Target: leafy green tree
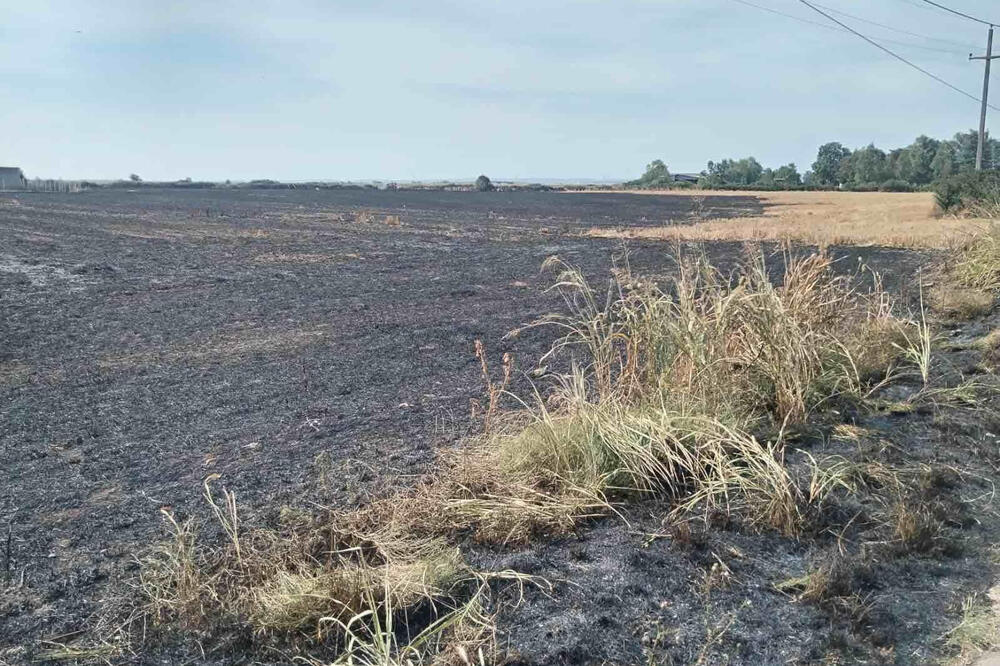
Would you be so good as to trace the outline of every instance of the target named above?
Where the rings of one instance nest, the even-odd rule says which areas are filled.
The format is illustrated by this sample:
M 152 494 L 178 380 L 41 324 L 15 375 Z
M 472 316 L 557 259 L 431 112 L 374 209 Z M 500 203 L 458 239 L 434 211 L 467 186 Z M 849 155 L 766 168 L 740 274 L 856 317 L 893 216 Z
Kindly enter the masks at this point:
M 854 184 L 854 153 L 849 151 L 841 160 L 835 173 L 833 181 L 827 181 L 828 184 L 843 185 L 850 185 Z
M 648 182 L 660 182 L 667 181 L 670 177 L 669 171 L 665 163 L 661 159 L 656 159 L 647 165 L 646 170 L 642 178 L 644 180 Z
M 657 159 L 647 164 L 644 174 L 637 180 L 626 183 L 628 186 L 643 188 L 667 188 L 671 186 L 673 180 L 665 163 L 661 159 Z
M 838 142 L 831 142 L 823 145 L 818 149 L 817 158 L 812 167 L 813 178 L 818 184 L 831 185 L 836 185 L 843 182 L 840 178 L 839 174 L 843 161 L 851 155 L 851 151 Z
M 720 162 L 709 161 L 706 170 L 702 174 L 702 181 L 713 186 L 746 186 L 758 183 L 764 174 L 764 167 L 754 157 L 748 157 L 739 160 L 725 159 Z
M 955 144 L 950 141 L 942 141 L 939 146 L 931 163 L 931 170 L 934 181 L 941 181 L 946 179 L 957 173 L 958 169 L 957 160 L 957 152 Z
M 788 186 L 798 186 L 802 184 L 802 178 L 798 172 L 794 162 L 780 167 L 774 171 L 774 179 L 777 184 Z
M 935 177 L 932 165 L 941 145 L 939 141 L 921 134 L 911 145 L 904 149 L 895 171 L 895 176 L 916 186 L 928 184 L 933 181 Z
M 746 185 L 751 185 L 758 182 L 763 174 L 764 168 L 753 156 L 741 159 L 731 166 L 729 179 L 733 184 Z
M 476 180 L 474 186 L 476 191 L 483 192 L 493 191 L 495 188 L 491 181 L 488 177 L 484 175 L 480 175 Z
M 956 151 L 955 162 L 958 173 L 967 173 L 975 170 L 975 164 L 978 147 L 978 132 L 974 129 L 967 132 L 957 133 L 953 139 Z M 986 155 L 989 143 L 988 140 L 984 146 L 984 161 L 989 163 L 991 156 Z
M 888 152 L 886 158 L 886 166 L 893 178 L 898 179 L 903 178 L 902 174 L 909 169 L 909 156 L 906 148 L 897 148 Z
M 983 169 L 994 170 L 1000 168 L 1000 141 L 987 136 L 984 147 L 984 156 Z
M 886 153 L 873 145 L 875 144 L 870 144 L 866 147 L 855 151 L 851 157 L 851 181 L 853 185 L 878 184 L 892 177 L 892 173 L 890 169 Z
M 725 184 L 724 177 L 724 170 L 729 160 L 724 160 L 719 163 L 714 162 L 710 160 L 707 164 L 706 170 L 702 171 L 699 181 L 700 186 L 709 188 L 721 186 Z

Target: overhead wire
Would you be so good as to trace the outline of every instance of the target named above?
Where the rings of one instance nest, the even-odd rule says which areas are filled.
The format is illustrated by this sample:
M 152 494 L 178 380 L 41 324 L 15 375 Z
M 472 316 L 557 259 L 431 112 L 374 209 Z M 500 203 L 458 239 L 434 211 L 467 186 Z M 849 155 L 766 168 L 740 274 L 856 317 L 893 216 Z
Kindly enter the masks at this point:
M 996 23 L 977 18 L 934 1 L 935 0 L 923 0 L 923 2 L 953 14 L 985 25 L 992 26 L 1000 25 L 1000 23 Z
M 765 6 L 757 4 L 748 0 L 733 0 L 733 2 L 758 9 L 767 12 L 807 24 L 839 32 L 845 32 L 845 30 L 835 26 L 801 17 Z M 915 44 L 908 42 L 882 38 L 882 41 L 900 46 L 943 53 L 961 53 L 953 49 L 947 49 Z M 962 51 L 961 55 L 966 55 Z
M 813 4 L 830 12 L 853 19 L 860 22 L 865 23 L 899 33 L 948 44 L 961 47 L 964 49 L 976 49 L 977 47 L 962 43 L 909 31 L 854 15 L 819 3 L 813 3 Z
M 818 8 L 807 0 L 799 0 L 799 2 L 825 17 L 853 34 L 857 36 L 896 59 L 953 90 L 977 102 L 982 103 L 980 98 L 954 85 L 940 77 L 901 56 L 879 43 L 865 35 L 859 32 Z M 987 104 L 992 109 L 1000 111 L 1000 108 Z

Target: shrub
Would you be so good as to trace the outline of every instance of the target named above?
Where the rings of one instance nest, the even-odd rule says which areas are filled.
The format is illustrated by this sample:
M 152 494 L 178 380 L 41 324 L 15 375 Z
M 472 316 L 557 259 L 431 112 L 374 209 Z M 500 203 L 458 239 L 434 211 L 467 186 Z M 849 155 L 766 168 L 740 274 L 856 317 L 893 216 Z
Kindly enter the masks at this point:
M 890 179 L 883 182 L 879 187 L 879 191 L 884 192 L 910 192 L 914 191 L 913 186 L 907 181 L 899 179 Z
M 938 206 L 944 213 L 967 213 L 974 216 L 995 218 L 1000 216 L 1000 170 L 984 171 L 961 174 L 938 182 L 935 186 L 936 200 Z
M 485 192 L 494 191 L 495 187 L 487 176 L 481 174 L 476 180 L 474 186 L 476 191 L 481 192 Z

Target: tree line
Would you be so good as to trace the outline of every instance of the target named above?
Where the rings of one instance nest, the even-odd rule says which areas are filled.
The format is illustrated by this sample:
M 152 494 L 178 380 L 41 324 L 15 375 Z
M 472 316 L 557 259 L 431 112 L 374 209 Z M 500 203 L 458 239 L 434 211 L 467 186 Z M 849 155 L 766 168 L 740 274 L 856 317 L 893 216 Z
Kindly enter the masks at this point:
M 928 188 L 953 176 L 974 171 L 978 136 L 976 130 L 956 134 L 952 139 L 940 140 L 921 135 L 907 146 L 886 151 L 872 144 L 852 150 L 837 141 L 821 145 L 810 170 L 801 175 L 794 163 L 772 168 L 765 167 L 753 157 L 708 162 L 706 168 L 698 175 L 697 183 L 678 181 L 662 160 L 653 160 L 639 179 L 625 183 L 627 187 L 650 189 L 664 187 L 699 187 L 709 189 L 822 189 L 837 188 L 864 191 L 904 191 Z M 984 169 L 996 169 L 1000 164 L 1000 141 L 987 137 L 984 146 Z

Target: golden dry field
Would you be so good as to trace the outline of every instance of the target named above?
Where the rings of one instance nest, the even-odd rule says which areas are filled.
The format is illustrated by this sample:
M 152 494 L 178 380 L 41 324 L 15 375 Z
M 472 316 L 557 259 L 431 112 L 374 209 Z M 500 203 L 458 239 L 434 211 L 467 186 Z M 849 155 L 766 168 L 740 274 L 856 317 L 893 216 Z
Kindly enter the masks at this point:
M 821 245 L 839 244 L 892 246 L 918 248 L 946 248 L 962 242 L 990 225 L 987 219 L 942 216 L 936 211 L 933 193 L 829 192 L 732 192 L 700 191 L 666 192 L 659 191 L 647 193 L 703 200 L 708 197 L 731 196 L 756 196 L 764 203 L 764 213 L 759 216 L 722 219 L 714 214 L 709 204 L 696 212 L 694 222 L 617 230 L 594 228 L 588 234 L 597 237 L 656 238 L 699 241 L 720 240 L 789 240 Z M 637 192 L 635 196 L 643 196 L 648 192 Z

